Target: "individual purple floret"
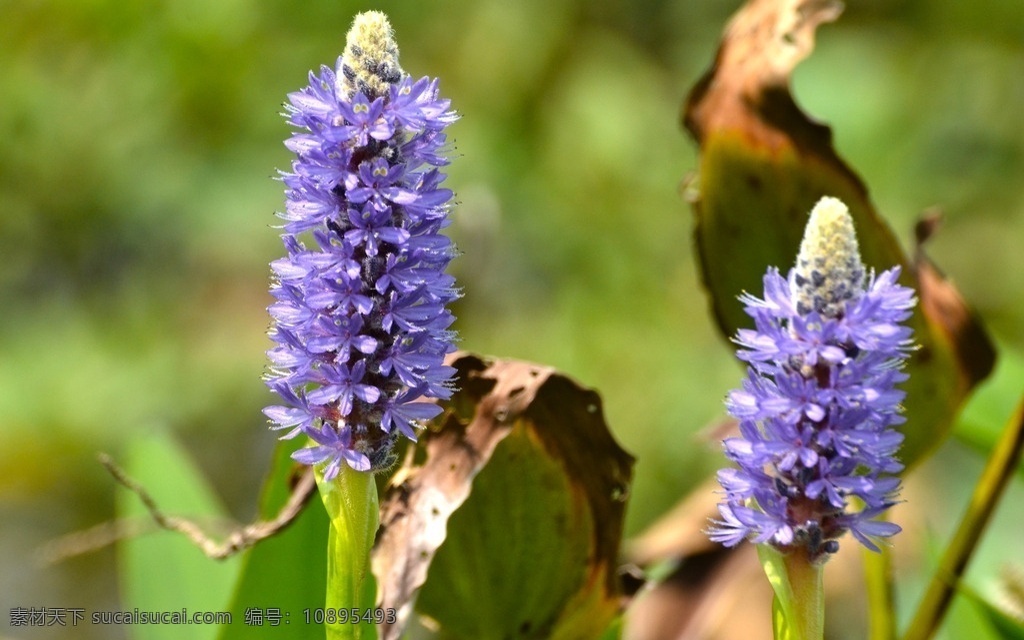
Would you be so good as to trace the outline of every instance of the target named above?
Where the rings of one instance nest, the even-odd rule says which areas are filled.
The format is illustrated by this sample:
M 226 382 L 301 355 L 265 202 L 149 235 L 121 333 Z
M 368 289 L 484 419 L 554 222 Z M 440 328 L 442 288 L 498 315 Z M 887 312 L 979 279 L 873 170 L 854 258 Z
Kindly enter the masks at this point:
M 456 119 L 446 99 L 439 98 L 436 79 L 413 80 L 401 70 L 390 25 L 382 12 L 367 12 L 357 16 L 335 70 L 323 65 L 318 75 L 310 73 L 308 87 L 289 95 L 285 116 L 296 131 L 285 145 L 297 155 L 290 172 L 282 174 L 287 194 L 282 237 L 288 256 L 273 262 L 271 350 L 267 384 L 284 402 L 264 409 L 274 429 L 287 429 L 284 439 L 306 434 L 315 444 L 296 452 L 293 458 L 309 465 L 325 464 L 324 478 L 334 478 L 342 462 L 359 471 L 386 469 L 395 459 L 392 449 L 399 433 L 413 440 L 420 422 L 435 417 L 442 409 L 427 400 L 451 397 L 453 368 L 443 365 L 444 356 L 454 350 L 453 316 L 446 307 L 459 296 L 452 277 L 444 272 L 456 249 L 445 235 L 452 192 L 439 186 L 446 176 L 436 168 L 448 164 L 445 128 Z
M 756 543 L 768 543 L 784 551 L 804 547 L 810 559 L 818 559 L 838 550 L 837 538 L 847 531 L 868 548 L 877 551 L 877 540 L 900 532 L 898 525 L 873 519 L 895 503 L 902 466 L 895 455 L 904 437 L 892 427 L 903 422 L 901 402 L 905 394 L 895 386 L 908 377 L 900 370 L 913 347 L 911 329 L 902 325 L 910 316 L 915 300 L 913 290 L 898 284 L 899 267 L 866 277 L 849 212 L 841 200 L 825 197 L 812 210 L 795 268 L 784 279 L 774 267 L 764 276 L 764 298 L 741 296 L 756 329 L 740 329 L 734 341 L 741 347 L 737 356 L 749 364 L 747 379 L 725 399 L 728 412 L 739 421 L 740 436 L 724 440 L 725 455 L 739 467 L 720 470 L 717 477 L 726 495 L 708 533 L 711 539 L 731 547 L 746 539 Z

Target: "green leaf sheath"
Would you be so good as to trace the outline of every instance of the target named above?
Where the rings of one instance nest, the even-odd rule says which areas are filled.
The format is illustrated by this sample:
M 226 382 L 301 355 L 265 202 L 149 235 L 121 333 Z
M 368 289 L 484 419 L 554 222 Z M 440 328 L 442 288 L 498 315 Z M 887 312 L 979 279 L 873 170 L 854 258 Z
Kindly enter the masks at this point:
M 372 474 L 354 470 L 342 463 L 340 473 L 332 481 L 324 481 L 321 474 L 316 474 L 321 496 L 331 522 L 328 544 L 326 605 L 329 619 L 325 622 L 328 640 L 377 640 L 377 631 L 371 615 L 356 621 L 351 620 L 373 610 L 376 604 L 376 582 L 370 567 L 370 555 L 379 521 L 379 507 L 376 485 Z M 351 612 L 332 621 L 330 610 L 346 609 Z
M 761 544 L 756 547 L 765 573 L 775 593 L 773 604 L 773 627 L 775 640 L 823 640 L 824 630 L 823 564 L 810 562 L 804 553 L 797 551 L 784 555 L 769 545 Z

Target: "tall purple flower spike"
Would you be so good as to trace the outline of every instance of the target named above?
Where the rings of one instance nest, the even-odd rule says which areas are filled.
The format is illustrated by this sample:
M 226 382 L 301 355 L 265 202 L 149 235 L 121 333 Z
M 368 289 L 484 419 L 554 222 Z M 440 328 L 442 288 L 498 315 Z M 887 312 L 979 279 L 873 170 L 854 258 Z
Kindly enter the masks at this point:
M 900 403 L 906 394 L 895 387 L 908 377 L 900 370 L 913 347 L 911 330 L 901 324 L 910 317 L 915 300 L 913 290 L 898 284 L 899 267 L 866 278 L 850 214 L 841 200 L 825 197 L 813 208 L 795 266 L 784 279 L 774 267 L 764 276 L 764 298 L 741 296 L 756 329 L 740 329 L 734 341 L 740 346 L 737 356 L 750 365 L 741 389 L 732 390 L 725 401 L 729 413 L 739 421 L 740 436 L 723 441 L 726 456 L 738 466 L 717 472 L 725 496 L 708 532 L 711 539 L 731 547 L 745 540 L 770 544 L 784 551 L 804 547 L 811 559 L 820 559 L 838 550 L 837 538 L 848 531 L 867 548 L 878 551 L 877 540 L 900 532 L 898 525 L 873 519 L 896 502 L 902 465 L 895 456 L 904 436 L 892 427 L 903 422 Z
M 386 469 L 396 460 L 392 450 L 399 434 L 414 440 L 421 421 L 435 417 L 442 409 L 427 400 L 451 397 L 453 368 L 443 365 L 445 355 L 454 350 L 453 316 L 446 307 L 460 296 L 452 277 L 444 272 L 456 249 L 442 231 L 447 225 L 452 192 L 440 186 L 445 177 L 437 168 L 448 163 L 445 128 L 457 118 L 446 99 L 439 98 L 436 79 L 413 80 L 401 70 L 391 28 L 383 13 L 369 12 L 357 15 L 335 69 L 322 65 L 319 75 L 310 72 L 308 87 L 289 95 L 285 116 L 296 131 L 285 144 L 296 155 L 291 172 L 281 172 L 287 195 L 282 238 L 288 255 L 271 263 L 273 304 L 268 309 L 273 319 L 267 384 L 284 402 L 264 410 L 274 429 L 285 429 L 284 439 L 304 434 L 314 442 L 292 456 L 305 464 L 324 465 L 324 478 L 334 478 L 343 462 L 358 471 Z

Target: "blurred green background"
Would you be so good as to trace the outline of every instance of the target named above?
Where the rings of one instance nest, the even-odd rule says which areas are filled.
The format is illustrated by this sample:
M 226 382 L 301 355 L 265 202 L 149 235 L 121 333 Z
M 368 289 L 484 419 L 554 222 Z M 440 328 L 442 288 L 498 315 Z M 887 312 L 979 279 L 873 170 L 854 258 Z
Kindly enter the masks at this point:
M 690 210 L 680 196 L 680 181 L 695 165 L 695 148 L 677 125 L 681 100 L 712 59 L 721 29 L 740 2 L 715 0 L 500 0 L 379 3 L 269 0 L 5 1 L 0 3 L 0 604 L 5 633 L 18 638 L 61 637 L 54 630 L 7 628 L 10 606 L 80 606 L 93 611 L 119 608 L 111 548 L 51 566 L 39 564 L 41 544 L 112 518 L 115 486 L 94 458 L 99 450 L 117 457 L 132 434 L 167 429 L 182 439 L 236 519 L 250 520 L 274 440 L 259 410 L 272 401 L 260 380 L 266 347 L 268 262 L 281 253 L 273 212 L 283 206 L 282 185 L 272 177 L 290 162 L 280 104 L 320 63 L 334 64 L 353 14 L 374 7 L 390 14 L 409 74 L 437 76 L 463 118 L 451 129 L 457 152 L 447 180 L 459 199 L 451 231 L 464 254 L 452 267 L 466 295 L 456 308 L 463 349 L 554 365 L 603 393 L 609 425 L 638 460 L 627 531 L 637 532 L 723 461 L 697 434 L 722 414 L 722 398 L 741 373 L 710 323 L 692 259 Z M 1024 352 L 1024 13 L 1019 0 L 852 0 L 838 23 L 820 29 L 817 50 L 797 71 L 793 84 L 798 103 L 833 126 L 837 149 L 870 185 L 875 202 L 905 243 L 915 216 L 932 205 L 946 212 L 946 225 L 929 250 L 978 310 L 1003 348 Z M 939 455 L 966 468 L 964 491 L 976 475 L 980 458 L 953 443 Z M 85 629 L 77 637 L 124 638 L 122 628 Z

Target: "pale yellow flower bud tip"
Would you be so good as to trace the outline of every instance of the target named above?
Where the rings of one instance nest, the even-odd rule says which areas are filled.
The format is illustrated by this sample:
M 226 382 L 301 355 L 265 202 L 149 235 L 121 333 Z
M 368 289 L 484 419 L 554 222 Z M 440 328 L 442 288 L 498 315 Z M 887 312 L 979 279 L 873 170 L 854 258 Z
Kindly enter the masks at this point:
M 369 11 L 358 14 L 355 18 L 346 38 L 346 45 L 342 60 L 343 85 L 349 96 L 361 91 L 370 99 L 386 95 L 390 85 L 398 83 L 404 73 L 399 64 L 398 57 L 399 51 L 390 22 L 384 13 L 377 11 Z
M 813 310 L 830 317 L 841 315 L 847 301 L 857 298 L 863 291 L 865 272 L 860 253 L 852 218 L 846 205 L 839 199 L 826 196 L 817 203 L 811 212 L 804 234 L 795 266 L 796 275 L 792 285 L 792 295 L 800 313 L 807 313 Z

